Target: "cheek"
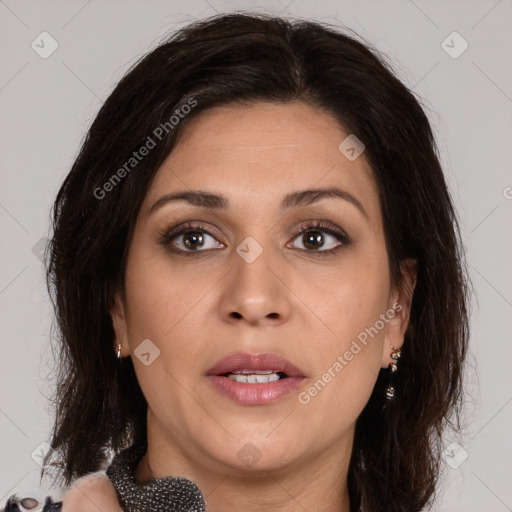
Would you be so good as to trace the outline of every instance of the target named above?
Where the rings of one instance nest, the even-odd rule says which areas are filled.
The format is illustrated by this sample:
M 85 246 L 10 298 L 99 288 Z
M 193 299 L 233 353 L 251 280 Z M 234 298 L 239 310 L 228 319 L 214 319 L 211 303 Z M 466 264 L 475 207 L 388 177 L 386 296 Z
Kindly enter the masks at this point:
M 369 249 L 348 252 L 340 260 L 340 264 L 328 269 L 316 269 L 314 274 L 303 272 L 310 277 L 303 284 L 302 296 L 307 297 L 306 304 L 320 323 L 324 335 L 318 337 L 321 346 L 325 346 L 329 350 L 343 350 L 352 340 L 375 324 L 386 310 L 388 302 L 390 287 L 386 253 L 382 250 L 373 252 Z
M 184 271 L 176 268 L 161 250 L 146 251 L 143 244 L 135 245 L 128 261 L 126 276 L 126 291 L 128 299 L 127 324 L 130 349 L 132 354 L 142 340 L 149 339 L 159 350 L 159 358 L 151 368 L 152 374 L 159 369 L 165 380 L 165 370 L 172 374 L 187 371 L 197 371 L 197 355 L 201 348 L 201 340 L 204 339 L 205 305 L 212 300 L 210 293 L 212 277 L 205 272 Z M 145 373 L 146 367 L 137 364 L 138 370 L 141 374 Z
M 308 289 L 308 304 L 314 304 L 313 310 L 323 334 L 315 339 L 314 370 L 310 386 L 299 400 L 311 414 L 313 410 L 322 415 L 328 414 L 335 425 L 346 422 L 350 423 L 355 420 L 370 397 L 380 370 L 386 323 L 382 318 L 389 320 L 392 316 L 386 317 L 389 291 L 389 278 L 386 255 L 382 254 L 365 257 L 358 253 L 357 257 L 345 258 L 342 271 L 338 269 L 328 276 L 319 274 L 309 281 L 316 283 Z
M 202 291 L 197 289 L 193 278 L 189 280 L 188 276 L 184 277 L 172 271 L 172 265 L 161 254 L 153 254 L 149 251 L 138 250 L 135 242 L 134 247 L 128 262 L 126 274 L 126 289 L 129 300 L 128 315 L 129 329 L 132 333 L 154 338 L 161 341 L 169 336 L 190 311 L 193 305 L 192 298 L 197 298 Z M 157 253 L 161 251 L 153 251 Z
M 158 411 L 157 415 L 166 425 L 174 425 L 176 418 L 185 414 L 186 407 L 191 403 L 188 394 L 183 392 L 184 375 L 190 374 L 197 369 L 198 335 L 191 326 L 200 325 L 194 305 L 207 289 L 206 284 L 202 280 L 203 290 L 194 285 L 195 279 L 189 280 L 189 276 L 177 275 L 162 257 L 146 256 L 143 251 L 133 251 L 128 262 L 125 283 L 128 300 L 127 318 L 128 341 L 137 379 L 152 411 Z M 150 364 L 139 357 L 142 340 L 149 340 Z
M 327 321 L 334 334 L 330 332 L 318 343 L 311 360 L 314 360 L 314 368 L 306 388 L 299 394 L 298 399 L 305 419 L 313 417 L 322 417 L 325 439 L 334 440 L 342 432 L 346 432 L 355 422 L 368 401 L 371 395 L 380 370 L 384 337 L 384 330 L 374 328 L 385 308 L 383 299 L 368 292 L 367 301 L 358 300 L 351 294 L 345 295 L 341 290 L 339 294 L 333 296 L 330 308 L 324 310 Z M 343 289 L 349 291 L 351 286 Z M 359 294 L 362 288 L 357 287 Z

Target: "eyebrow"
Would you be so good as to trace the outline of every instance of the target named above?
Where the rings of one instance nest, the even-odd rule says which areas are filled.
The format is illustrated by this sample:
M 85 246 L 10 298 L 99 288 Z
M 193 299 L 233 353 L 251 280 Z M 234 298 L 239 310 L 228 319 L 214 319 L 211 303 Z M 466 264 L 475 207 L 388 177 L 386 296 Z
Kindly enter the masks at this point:
M 358 208 L 365 218 L 369 220 L 367 213 L 359 200 L 351 194 L 336 187 L 326 187 L 299 191 L 287 194 L 281 204 L 281 210 L 284 210 L 311 205 L 327 198 L 339 198 L 349 202 Z M 171 202 L 180 201 L 186 202 L 192 205 L 202 207 L 207 209 L 226 210 L 230 208 L 230 201 L 224 196 L 201 190 L 190 190 L 166 194 L 157 200 L 150 208 L 148 214 L 149 215 L 158 209 Z

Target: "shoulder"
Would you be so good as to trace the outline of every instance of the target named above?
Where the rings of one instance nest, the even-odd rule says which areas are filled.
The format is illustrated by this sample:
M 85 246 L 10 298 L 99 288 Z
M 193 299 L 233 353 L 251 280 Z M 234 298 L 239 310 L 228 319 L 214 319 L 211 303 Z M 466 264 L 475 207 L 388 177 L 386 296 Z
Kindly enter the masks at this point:
M 104 512 L 123 512 L 117 498 L 115 490 L 106 474 L 105 469 L 81 477 L 72 482 L 70 486 L 60 490 L 51 496 L 43 496 L 39 495 L 23 496 L 12 495 L 0 512 L 96 512 L 100 510 Z
M 74 481 L 72 485 L 63 493 L 62 498 L 63 507 L 62 512 L 72 512 L 76 511 L 85 512 L 97 512 L 98 509 L 104 512 L 123 512 L 118 501 L 116 493 L 114 488 L 106 474 L 105 469 L 82 477 Z

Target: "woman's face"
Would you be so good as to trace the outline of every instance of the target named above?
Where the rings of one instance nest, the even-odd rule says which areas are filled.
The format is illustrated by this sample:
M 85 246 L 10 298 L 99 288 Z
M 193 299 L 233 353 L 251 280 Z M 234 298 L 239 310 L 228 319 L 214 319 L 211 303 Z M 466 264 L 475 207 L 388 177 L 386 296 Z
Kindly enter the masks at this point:
M 317 457 L 349 457 L 355 422 L 370 396 L 380 369 L 390 364 L 391 345 L 401 347 L 408 316 L 408 302 L 391 284 L 378 192 L 358 143 L 349 137 L 330 116 L 298 102 L 285 104 L 258 103 L 251 106 L 212 108 L 190 122 L 180 141 L 155 176 L 139 214 L 129 252 L 125 279 L 126 301 L 118 299 L 112 312 L 118 343 L 123 343 L 123 356 L 131 355 L 139 383 L 149 404 L 148 417 L 149 442 L 158 445 L 158 450 L 193 467 L 239 471 L 275 470 L 309 463 Z M 189 194 L 190 201 L 162 199 L 173 194 Z M 320 189 L 338 189 L 338 193 L 304 193 Z M 224 199 L 191 196 L 199 192 Z

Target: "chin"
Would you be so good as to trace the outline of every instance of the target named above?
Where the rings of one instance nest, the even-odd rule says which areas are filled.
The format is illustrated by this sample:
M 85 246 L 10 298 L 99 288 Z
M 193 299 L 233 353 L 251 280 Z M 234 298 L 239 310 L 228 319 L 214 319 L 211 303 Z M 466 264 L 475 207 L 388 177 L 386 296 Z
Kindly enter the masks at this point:
M 276 435 L 274 439 L 265 439 L 265 436 L 256 436 L 253 432 L 246 435 L 238 437 L 239 441 L 232 441 L 228 444 L 223 444 L 215 447 L 215 453 L 212 453 L 213 458 L 237 472 L 255 474 L 259 472 L 264 472 L 281 469 L 293 462 L 302 455 L 299 453 L 294 452 L 300 444 L 296 441 L 296 437 L 291 435 L 286 438 L 292 442 L 288 443 L 285 438 L 274 433 L 270 436 Z

